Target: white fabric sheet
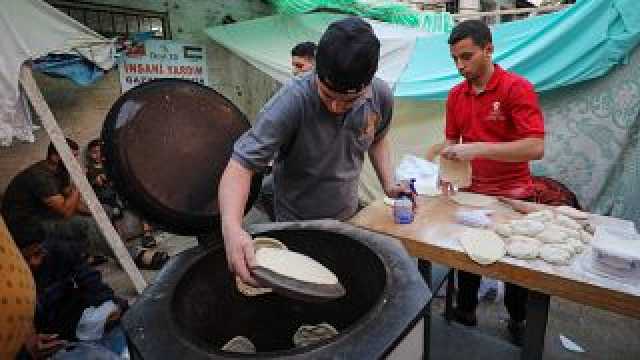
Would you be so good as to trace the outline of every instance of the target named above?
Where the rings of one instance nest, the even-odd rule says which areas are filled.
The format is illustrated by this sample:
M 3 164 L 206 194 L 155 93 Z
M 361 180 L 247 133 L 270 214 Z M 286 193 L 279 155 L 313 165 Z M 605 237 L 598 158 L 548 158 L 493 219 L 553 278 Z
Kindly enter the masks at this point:
M 32 127 L 31 122 L 26 115 L 19 93 L 19 75 L 22 64 L 26 61 L 39 58 L 50 53 L 69 53 L 83 56 L 103 69 L 110 69 L 114 64 L 113 52 L 114 46 L 112 41 L 106 39 L 43 1 L 37 0 L 0 0 L 0 48 L 0 118 L 0 145 L 9 146 L 15 138 L 22 141 L 33 141 Z

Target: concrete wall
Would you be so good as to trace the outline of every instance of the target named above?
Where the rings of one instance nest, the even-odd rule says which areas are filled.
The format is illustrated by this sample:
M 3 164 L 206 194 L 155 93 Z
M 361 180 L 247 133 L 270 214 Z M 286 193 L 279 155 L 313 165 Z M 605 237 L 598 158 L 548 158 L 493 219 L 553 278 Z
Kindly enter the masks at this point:
M 206 27 L 222 24 L 222 19 L 227 15 L 239 21 L 270 15 L 273 11 L 261 0 L 173 0 L 169 1 L 153 0 L 126 1 L 120 0 L 93 0 L 93 2 L 158 11 L 168 11 L 173 39 L 189 41 L 206 45 L 210 85 L 227 97 L 243 111 L 252 122 L 263 103 L 267 101 L 279 85 L 269 77 L 209 39 L 203 31 Z M 50 107 L 67 136 L 74 138 L 83 147 L 92 139 L 99 135 L 103 121 L 108 111 L 120 94 L 119 74 L 116 69 L 107 74 L 105 78 L 88 87 L 80 87 L 65 79 L 58 79 L 42 76 L 36 78 Z M 4 192 L 9 181 L 17 172 L 44 157 L 49 140 L 44 130 L 39 130 L 36 134 L 36 144 L 16 144 L 9 148 L 0 148 L 0 194 Z

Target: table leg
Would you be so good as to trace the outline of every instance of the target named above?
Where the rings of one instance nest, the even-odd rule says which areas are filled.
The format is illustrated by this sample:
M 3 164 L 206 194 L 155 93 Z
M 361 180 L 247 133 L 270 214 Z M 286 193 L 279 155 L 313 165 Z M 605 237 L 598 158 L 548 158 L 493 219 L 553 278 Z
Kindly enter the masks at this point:
M 455 270 L 451 268 L 447 276 L 446 300 L 445 309 L 445 320 L 450 324 L 453 319 L 453 298 L 455 290 Z
M 539 360 L 543 358 L 545 336 L 547 323 L 550 300 L 550 296 L 533 290 L 529 290 L 527 306 L 526 327 L 524 337 L 524 342 L 521 354 L 521 360 Z
M 424 318 L 423 345 L 423 360 L 430 360 L 430 341 L 431 319 L 432 312 L 431 311 L 431 300 L 426 309 Z M 418 268 L 429 289 L 432 289 L 432 274 L 431 263 L 422 259 L 418 259 Z

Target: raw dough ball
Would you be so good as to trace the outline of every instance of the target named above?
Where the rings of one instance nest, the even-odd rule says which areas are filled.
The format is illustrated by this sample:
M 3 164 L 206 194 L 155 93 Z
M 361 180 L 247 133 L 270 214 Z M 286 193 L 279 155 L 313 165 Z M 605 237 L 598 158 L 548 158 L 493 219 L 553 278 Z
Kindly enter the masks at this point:
M 575 254 L 579 254 L 583 252 L 585 247 L 585 246 L 582 242 L 582 241 L 577 238 L 573 237 L 569 237 L 571 238 L 568 238 L 567 243 L 569 245 L 573 248 L 573 253 Z
M 570 218 L 575 219 L 586 219 L 589 217 L 589 213 L 581 211 L 571 207 L 567 206 L 559 206 L 554 208 L 554 211 L 559 214 L 561 214 Z
M 264 247 L 257 250 L 255 255 L 257 265 L 270 270 L 278 274 L 301 281 L 310 283 L 321 284 L 334 285 L 338 283 L 338 279 L 331 271 L 315 260 L 305 255 L 284 249 L 280 249 L 268 247 Z
M 511 256 L 515 258 L 522 259 L 535 259 L 538 255 L 541 244 L 538 240 L 530 237 L 516 235 L 509 238 L 509 241 L 507 247 L 507 253 Z
M 568 236 L 566 237 L 580 238 L 580 232 L 577 230 L 572 229 L 568 228 L 563 228 L 562 231 Z
M 504 241 L 493 231 L 482 229 L 470 228 L 462 233 L 459 239 L 465 251 L 470 257 L 474 261 L 482 265 L 488 265 L 502 258 L 506 252 Z
M 510 224 L 514 235 L 520 235 L 533 237 L 540 233 L 545 229 L 545 225 L 539 221 L 524 219 L 519 220 L 513 220 Z
M 460 205 L 466 206 L 483 207 L 487 207 L 497 202 L 497 198 L 489 196 L 480 194 L 465 192 L 459 192 L 450 197 L 453 201 Z
M 562 248 L 569 252 L 571 256 L 575 255 L 576 252 L 573 246 L 569 243 L 570 239 L 571 238 L 567 238 L 567 242 L 560 244 L 552 244 L 558 247 Z
M 568 265 L 570 261 L 571 257 L 571 253 L 565 248 L 556 244 L 544 244 L 540 249 L 540 257 L 545 261 L 552 264 L 557 265 Z
M 579 223 L 572 219 L 564 215 L 560 214 L 558 214 L 555 219 L 554 222 L 559 225 L 564 227 L 567 228 L 575 230 L 581 230 L 583 226 L 579 224 Z
M 580 240 L 585 244 L 590 244 L 593 240 L 593 235 L 587 231 L 583 230 L 581 230 L 580 233 Z
M 503 237 L 510 237 L 513 233 L 513 231 L 510 225 L 506 223 L 499 223 L 501 224 L 497 224 L 495 228 L 495 232 L 499 235 Z
M 554 219 L 554 215 L 552 211 L 550 210 L 539 210 L 541 211 L 537 211 L 527 214 L 524 219 L 539 221 L 545 223 L 553 220 Z
M 566 242 L 567 234 L 564 228 L 558 225 L 551 223 L 547 223 L 544 230 L 535 237 L 544 243 L 562 243 Z

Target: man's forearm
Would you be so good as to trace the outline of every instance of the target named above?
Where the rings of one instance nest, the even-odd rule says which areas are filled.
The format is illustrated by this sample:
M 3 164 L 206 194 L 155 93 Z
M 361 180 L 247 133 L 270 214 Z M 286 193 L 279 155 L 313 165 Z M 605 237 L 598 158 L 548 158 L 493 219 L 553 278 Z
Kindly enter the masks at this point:
M 526 138 L 524 139 L 502 143 L 479 143 L 481 150 L 477 156 L 480 157 L 496 161 L 513 162 L 518 162 L 536 160 L 542 159 L 544 155 L 544 138 Z
M 68 217 L 72 216 L 78 212 L 80 206 L 81 200 L 79 192 L 74 186 L 71 191 L 68 195 L 64 197 L 64 201 L 63 208 L 62 212 L 64 217 Z
M 372 164 L 383 189 L 385 192 L 394 182 L 391 157 L 391 148 L 387 139 L 386 136 L 375 143 L 372 144 L 368 152 Z
M 223 174 L 220 182 L 218 194 L 223 233 L 237 229 L 241 227 L 245 208 L 248 197 L 253 172 L 246 168 L 236 161 L 232 159 L 229 163 Z

